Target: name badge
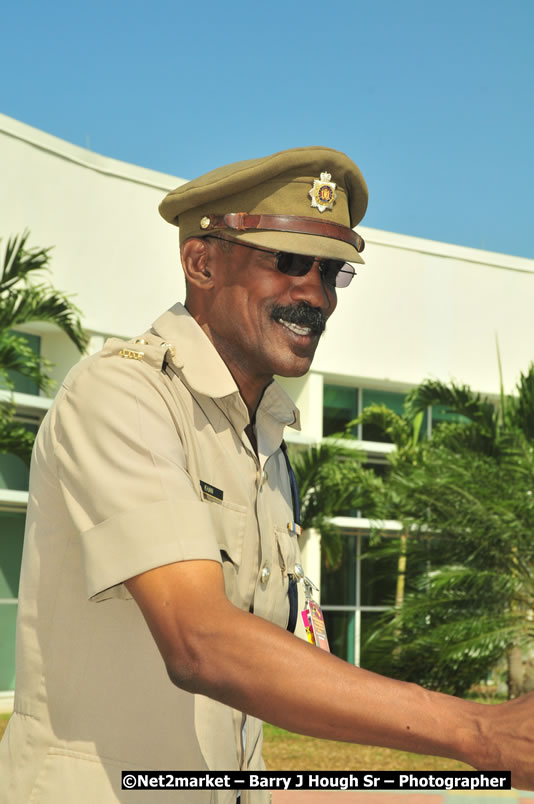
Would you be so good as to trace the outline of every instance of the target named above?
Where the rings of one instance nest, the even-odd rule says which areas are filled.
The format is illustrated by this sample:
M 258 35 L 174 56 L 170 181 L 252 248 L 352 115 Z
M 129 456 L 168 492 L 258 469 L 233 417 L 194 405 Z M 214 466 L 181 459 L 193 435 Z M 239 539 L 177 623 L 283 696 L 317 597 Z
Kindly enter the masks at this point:
M 206 500 L 218 503 L 222 503 L 223 499 L 223 491 L 206 482 L 201 480 L 200 483 L 203 498 Z

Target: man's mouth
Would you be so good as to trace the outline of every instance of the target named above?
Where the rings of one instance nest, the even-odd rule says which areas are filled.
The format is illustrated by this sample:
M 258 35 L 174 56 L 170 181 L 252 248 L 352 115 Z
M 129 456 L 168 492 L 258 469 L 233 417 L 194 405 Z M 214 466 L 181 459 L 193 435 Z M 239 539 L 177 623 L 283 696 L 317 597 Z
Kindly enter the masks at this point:
M 320 336 L 324 330 L 326 325 L 326 318 L 321 310 L 304 304 L 293 306 L 286 306 L 276 305 L 273 309 L 271 314 L 273 319 L 278 323 L 282 325 L 298 336 Z
M 306 336 L 311 334 L 311 327 L 305 327 L 299 326 L 293 323 L 286 321 L 279 317 L 278 322 L 296 334 L 302 336 Z

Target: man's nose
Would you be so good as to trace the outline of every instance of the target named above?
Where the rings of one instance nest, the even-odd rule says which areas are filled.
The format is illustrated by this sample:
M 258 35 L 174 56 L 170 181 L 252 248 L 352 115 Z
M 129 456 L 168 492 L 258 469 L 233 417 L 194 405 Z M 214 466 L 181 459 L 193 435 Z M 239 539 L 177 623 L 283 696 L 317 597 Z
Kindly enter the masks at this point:
M 329 315 L 333 312 L 337 303 L 336 293 L 335 288 L 327 284 L 324 279 L 319 266 L 320 260 L 316 258 L 309 272 L 302 276 L 293 277 L 293 281 L 291 289 L 291 297 L 296 302 L 305 302 L 311 306 L 319 308 Z

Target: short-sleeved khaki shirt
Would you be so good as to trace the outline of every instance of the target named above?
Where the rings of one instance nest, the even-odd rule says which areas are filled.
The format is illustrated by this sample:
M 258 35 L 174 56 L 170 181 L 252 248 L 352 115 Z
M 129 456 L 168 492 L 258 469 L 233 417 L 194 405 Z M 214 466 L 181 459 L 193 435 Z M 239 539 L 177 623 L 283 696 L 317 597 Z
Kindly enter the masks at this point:
M 184 692 L 172 684 L 141 613 L 122 582 L 138 573 L 175 561 L 210 558 L 223 564 L 227 595 L 235 605 L 285 627 L 288 619 L 288 576 L 299 557 L 296 538 L 287 527 L 293 516 L 287 468 L 280 447 L 284 426 L 298 427 L 298 411 L 276 382 L 267 388 L 257 413 L 258 460 L 244 431 L 249 415 L 232 376 L 207 337 L 180 304 L 161 316 L 141 341 L 110 339 L 100 353 L 82 361 L 70 372 L 38 434 L 33 458 L 19 603 L 15 711 L 0 749 L 0 801 L 12 804 L 99 804 L 154 801 L 154 793 L 120 791 L 121 769 L 202 769 L 219 770 L 261 769 L 261 723 L 205 697 Z M 157 801 L 235 803 L 234 791 L 157 791 Z M 264 801 L 264 793 L 243 793 L 243 802 Z

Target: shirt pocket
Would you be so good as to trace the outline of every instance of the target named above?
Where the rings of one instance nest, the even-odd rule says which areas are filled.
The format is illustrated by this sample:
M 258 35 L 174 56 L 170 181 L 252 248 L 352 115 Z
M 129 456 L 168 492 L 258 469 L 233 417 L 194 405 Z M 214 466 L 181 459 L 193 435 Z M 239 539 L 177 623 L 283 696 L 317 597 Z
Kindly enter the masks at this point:
M 241 563 L 246 521 L 246 507 L 225 501 L 221 503 L 206 502 L 209 508 L 216 538 L 223 562 L 229 560 L 235 567 L 240 567 Z

